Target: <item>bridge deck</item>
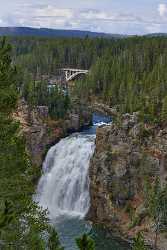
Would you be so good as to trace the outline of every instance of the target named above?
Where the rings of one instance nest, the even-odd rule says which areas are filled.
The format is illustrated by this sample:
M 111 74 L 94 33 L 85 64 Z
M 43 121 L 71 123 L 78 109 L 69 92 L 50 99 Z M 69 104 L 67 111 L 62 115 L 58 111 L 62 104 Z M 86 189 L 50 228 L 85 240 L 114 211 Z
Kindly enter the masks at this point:
M 63 68 L 60 70 L 67 71 L 77 72 L 81 72 L 86 73 L 90 71 L 88 70 L 79 69 L 67 68 Z

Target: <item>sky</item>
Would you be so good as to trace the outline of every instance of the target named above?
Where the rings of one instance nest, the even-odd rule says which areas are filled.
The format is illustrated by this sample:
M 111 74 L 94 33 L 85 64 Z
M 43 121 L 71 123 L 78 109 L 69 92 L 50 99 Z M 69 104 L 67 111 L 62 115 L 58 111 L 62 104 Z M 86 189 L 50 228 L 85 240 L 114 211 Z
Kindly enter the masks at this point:
M 139 35 L 149 33 L 167 32 L 167 0 L 28 0 L 0 0 L 0 26 L 38 27 L 42 27 L 58 29 L 63 29 L 86 30 L 100 32 L 119 34 L 135 34 Z

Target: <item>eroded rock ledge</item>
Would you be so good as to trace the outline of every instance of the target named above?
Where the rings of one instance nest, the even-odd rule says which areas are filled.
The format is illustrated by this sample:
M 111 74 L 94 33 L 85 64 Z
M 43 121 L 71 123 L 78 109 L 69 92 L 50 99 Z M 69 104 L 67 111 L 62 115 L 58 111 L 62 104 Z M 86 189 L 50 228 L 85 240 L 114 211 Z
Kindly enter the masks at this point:
M 144 175 L 149 177 L 151 182 L 157 176 L 159 176 L 163 186 L 167 180 L 167 128 L 162 129 L 145 125 L 139 122 L 138 115 L 139 114 L 135 113 L 132 115 L 127 114 L 123 116 L 120 124 L 113 123 L 112 125 L 101 127 L 97 129 L 96 146 L 95 152 L 91 161 L 90 168 L 90 184 L 91 206 L 88 214 L 88 218 L 95 223 L 99 223 L 106 226 L 118 235 L 128 239 L 133 237 L 138 231 L 143 230 L 147 242 L 152 242 L 154 237 L 152 229 L 152 225 L 147 215 L 143 200 Z M 158 242 L 159 246 L 159 249 L 167 249 L 167 240 L 165 235 L 161 235 Z M 133 217 L 138 219 L 138 223 L 131 228 L 132 220 L 129 211 L 130 207 L 133 211 Z
M 27 150 L 28 154 L 29 154 L 33 164 L 37 166 L 41 166 L 45 154 L 49 147 L 53 144 L 57 142 L 71 132 L 75 132 L 80 130 L 82 126 L 86 126 L 90 125 L 92 116 L 91 112 L 87 109 L 80 106 L 75 107 L 67 113 L 64 119 L 54 120 L 49 117 L 48 110 L 48 106 L 39 106 L 35 108 L 30 108 L 24 100 L 19 100 L 17 111 L 13 114 L 14 118 L 20 122 L 21 126 L 21 132 L 25 138 Z

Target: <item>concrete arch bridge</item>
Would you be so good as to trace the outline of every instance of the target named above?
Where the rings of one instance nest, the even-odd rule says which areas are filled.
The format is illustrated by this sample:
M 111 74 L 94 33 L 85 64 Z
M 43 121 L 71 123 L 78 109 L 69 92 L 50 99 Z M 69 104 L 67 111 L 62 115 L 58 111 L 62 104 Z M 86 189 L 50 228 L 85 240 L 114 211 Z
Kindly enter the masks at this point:
M 65 78 L 67 82 L 74 80 L 80 75 L 84 75 L 82 74 L 87 75 L 89 72 L 89 70 L 78 69 L 68 68 L 63 68 L 60 70 L 64 71 L 65 75 Z

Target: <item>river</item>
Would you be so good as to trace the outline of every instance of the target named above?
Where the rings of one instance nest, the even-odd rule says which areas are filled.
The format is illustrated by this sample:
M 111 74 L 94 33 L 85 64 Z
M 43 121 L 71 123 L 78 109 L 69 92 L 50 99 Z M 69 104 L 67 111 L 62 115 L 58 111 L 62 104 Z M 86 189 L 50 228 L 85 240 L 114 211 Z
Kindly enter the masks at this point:
M 84 220 L 85 216 L 87 213 L 90 205 L 89 186 L 89 162 L 94 152 L 95 146 L 96 128 L 101 125 L 111 123 L 111 118 L 94 113 L 93 118 L 93 126 L 84 130 L 79 133 L 75 133 L 63 139 L 49 150 L 43 165 L 43 174 L 39 182 L 37 190 L 37 199 L 39 203 L 44 209 L 48 209 L 49 213 L 49 217 L 52 224 L 56 229 L 59 234 L 60 240 L 65 249 L 66 250 L 77 250 L 75 242 L 75 238 L 86 232 L 91 232 L 92 237 L 95 241 L 96 245 L 96 250 L 128 250 L 127 246 L 119 240 L 114 240 L 107 231 L 95 228 L 89 223 Z

